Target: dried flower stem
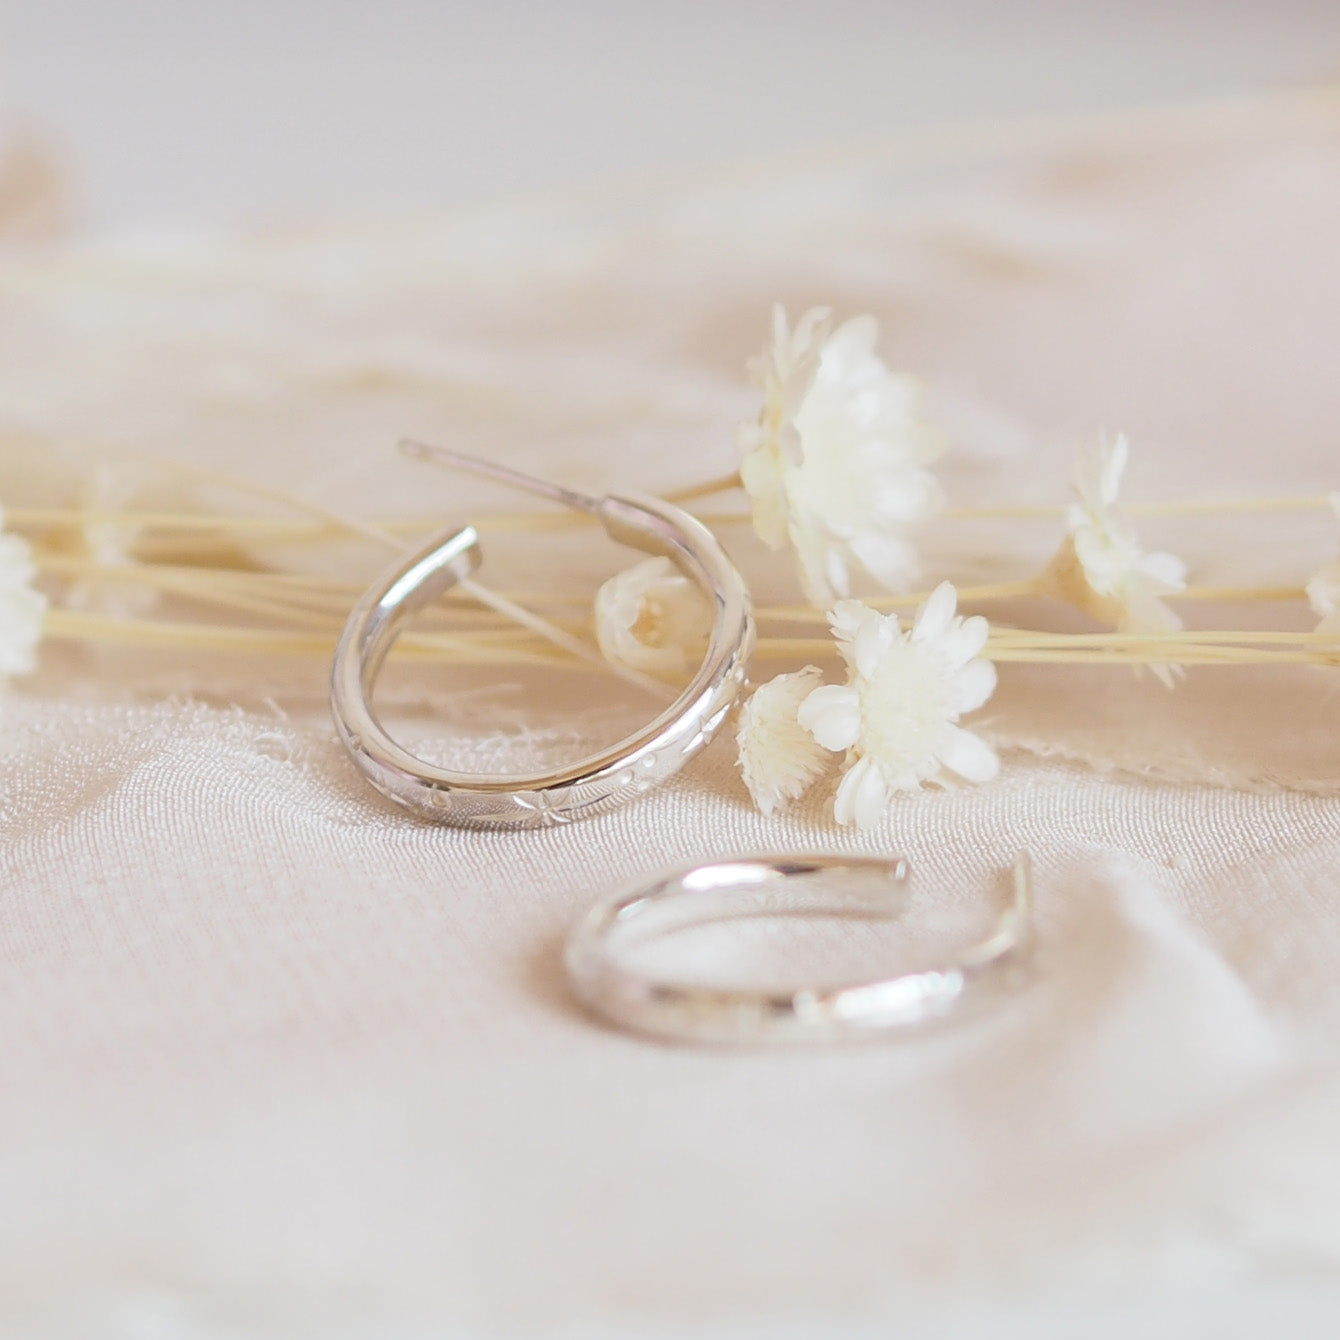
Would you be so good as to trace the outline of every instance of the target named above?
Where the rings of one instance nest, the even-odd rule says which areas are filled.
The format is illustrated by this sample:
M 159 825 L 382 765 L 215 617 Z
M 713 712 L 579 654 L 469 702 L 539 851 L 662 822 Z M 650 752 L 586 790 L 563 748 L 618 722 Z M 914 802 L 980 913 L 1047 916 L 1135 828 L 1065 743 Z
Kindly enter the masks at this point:
M 1329 495 L 1287 495 L 1278 497 L 1178 501 L 1128 504 L 1124 510 L 1133 515 L 1181 515 L 1203 513 L 1310 510 L 1328 508 L 1330 504 Z M 938 514 L 938 519 L 997 519 L 1052 518 L 1064 516 L 1066 509 L 1063 505 L 1021 505 L 1006 506 L 946 508 Z M 680 504 L 697 500 L 741 487 L 739 472 L 712 479 L 665 494 L 666 500 Z M 742 524 L 752 522 L 750 513 L 728 513 L 701 518 L 723 524 Z
M 360 584 L 312 575 L 197 566 L 173 566 L 155 563 L 108 565 L 81 556 L 54 554 L 39 549 L 33 551 L 39 570 L 67 578 L 79 578 L 115 585 L 144 585 L 204 603 L 243 608 L 239 601 L 245 599 L 270 604 L 281 614 L 294 610 L 322 616 L 342 627 L 351 606 L 364 589 Z M 495 626 L 498 617 L 494 610 L 476 607 L 462 591 L 447 592 L 437 614 L 459 622 Z M 558 626 L 575 629 L 586 626 L 587 620 L 569 617 L 553 620 Z M 538 594 L 507 593 L 512 600 L 540 600 Z M 581 602 L 556 599 L 549 602 L 556 606 L 577 605 Z M 432 619 L 435 612 L 426 610 L 423 618 Z
M 1042 593 L 1038 578 L 1019 581 L 958 588 L 958 598 L 961 605 L 1000 599 L 1033 597 Z M 760 606 L 754 611 L 760 621 L 826 624 L 827 614 L 808 605 Z M 865 604 L 882 612 L 916 607 L 928 600 L 928 591 L 903 595 L 864 598 Z
M 666 689 L 660 681 L 629 667 L 609 664 L 596 647 L 505 596 L 468 577 L 460 577 L 455 584 L 457 590 L 534 633 L 558 648 L 603 670 L 609 670 L 627 682 L 664 700 Z M 290 507 L 396 551 L 403 547 L 398 539 L 374 524 L 251 482 L 173 462 L 173 468 L 223 486 L 237 488 L 281 505 Z
M 149 563 L 109 567 L 87 558 L 50 551 L 39 546 L 33 552 L 40 569 L 61 575 L 78 576 L 120 583 L 142 583 L 174 589 L 189 575 L 202 577 L 201 594 L 207 596 L 206 582 L 236 582 L 266 588 L 279 594 L 291 591 L 310 601 L 324 600 L 345 612 L 363 588 L 357 583 L 317 575 L 189 565 Z M 1244 586 L 1232 587 L 1194 586 L 1168 597 L 1174 600 L 1213 602 L 1286 602 L 1306 599 L 1301 586 Z M 961 588 L 958 595 L 962 604 L 1034 597 L 1045 593 L 1036 578 Z M 760 620 L 823 624 L 826 615 L 808 605 L 757 606 L 755 613 Z M 556 607 L 584 608 L 582 598 L 549 593 L 510 590 L 493 593 L 509 600 Z M 883 611 L 915 607 L 926 600 L 928 592 L 915 592 L 904 595 L 868 597 L 866 604 Z M 464 607 L 457 611 L 463 615 L 481 614 Z
M 5 511 L 7 524 L 20 531 L 38 531 L 53 528 L 80 528 L 90 525 L 115 525 L 142 531 L 221 533 L 246 539 L 260 538 L 289 541 L 326 541 L 347 531 L 348 526 L 332 520 L 305 520 L 268 516 L 165 511 L 101 511 L 94 509 L 52 508 L 10 508 Z M 471 519 L 478 529 L 502 532 L 541 532 L 591 526 L 591 518 L 578 514 L 528 512 L 487 514 Z M 401 537 L 428 534 L 444 525 L 442 517 L 384 519 L 369 526 L 386 535 Z
M 323 514 L 313 521 L 263 516 L 154 511 L 104 511 L 68 508 L 7 508 L 7 523 L 16 530 L 28 532 L 52 528 L 79 528 L 94 524 L 122 526 L 144 532 L 192 532 L 289 541 L 322 541 L 349 530 L 348 523 Z M 1297 495 L 1271 498 L 1135 503 L 1124 508 L 1131 515 L 1174 515 L 1315 510 L 1330 507 L 1328 495 Z M 471 520 L 480 531 L 535 533 L 585 528 L 593 524 L 591 517 L 579 513 L 505 512 L 478 515 Z M 1065 515 L 1063 505 L 1021 505 L 1017 506 L 948 508 L 939 514 L 940 519 L 974 520 L 1025 519 L 1054 519 Z M 427 534 L 442 525 L 442 517 L 385 519 L 354 528 L 362 533 L 399 537 Z M 722 479 L 665 494 L 665 500 L 683 504 L 723 490 L 727 480 Z M 750 513 L 702 513 L 698 518 L 708 525 L 732 526 L 751 524 Z M 291 507 L 308 508 L 298 500 L 260 489 L 250 490 Z M 233 487 L 250 488 L 244 481 L 233 481 Z
M 142 648 L 153 648 L 331 656 L 338 640 L 338 630 L 323 634 L 262 627 L 215 625 L 191 622 L 128 618 L 54 608 L 45 615 L 44 636 L 54 639 L 118 644 Z M 476 642 L 469 638 L 409 631 L 399 639 L 391 655 L 458 664 L 532 666 L 574 669 L 571 661 L 543 648 L 498 648 L 490 642 Z
M 104 565 L 86 558 L 36 551 L 39 567 L 58 575 L 89 578 L 113 584 L 146 584 L 168 593 L 207 604 L 323 627 L 341 627 L 350 600 L 360 592 L 358 584 L 316 576 L 154 564 Z M 1140 637 L 1140 644 L 1170 640 L 1188 643 L 1293 644 L 1318 635 L 1264 630 L 1209 630 Z M 517 622 L 510 610 L 517 607 L 513 596 L 502 597 L 503 609 L 476 610 L 465 602 L 474 592 L 458 595 L 450 618 L 472 623 L 478 636 L 505 640 Z M 1023 638 L 1038 646 L 1130 646 L 1131 635 L 1118 633 L 1048 633 L 996 625 L 997 638 Z M 1300 588 L 1190 588 L 1184 595 L 1191 599 L 1274 600 L 1301 599 Z M 959 593 L 965 603 L 1038 594 L 1035 581 L 965 588 Z M 824 614 L 806 606 L 764 607 L 756 610 L 760 623 L 823 624 Z M 875 608 L 894 609 L 923 603 L 925 595 L 913 594 L 901 597 L 886 597 L 870 602 Z M 545 620 L 571 637 L 587 623 L 581 616 Z M 507 622 L 499 626 L 492 621 L 500 614 Z M 541 599 L 533 593 L 523 593 L 521 598 Z M 787 640 L 772 639 L 774 649 Z M 488 592 L 497 601 L 500 593 Z
M 730 474 L 711 479 L 699 484 L 672 491 L 663 495 L 665 500 L 680 505 L 742 487 L 740 476 L 737 471 Z
M 1166 598 L 1172 600 L 1214 602 L 1284 602 L 1305 600 L 1304 588 L 1296 586 L 1225 587 L 1189 587 Z M 964 605 L 996 600 L 1038 597 L 1048 594 L 1039 578 L 1019 581 L 959 588 L 959 602 Z M 804 605 L 758 607 L 756 614 L 760 621 L 824 624 L 826 617 L 823 612 Z M 884 612 L 917 607 L 928 598 L 929 592 L 917 592 L 904 595 L 870 597 L 864 603 Z
M 1120 634 L 1035 634 L 1027 630 L 994 630 L 986 654 L 997 662 L 1069 664 L 1146 664 L 1169 663 L 1217 665 L 1287 664 L 1340 665 L 1340 642 L 1330 635 L 1300 634 L 1185 633 L 1142 637 L 1135 646 Z M 336 630 L 320 633 L 281 629 L 128 618 L 57 609 L 48 612 L 44 632 L 51 638 L 119 643 L 131 646 L 329 655 L 336 644 Z M 538 644 L 529 647 L 521 642 L 526 635 L 516 630 L 500 630 L 494 635 L 407 633 L 396 646 L 398 655 L 456 664 L 527 665 L 575 669 L 571 662 Z M 757 644 L 760 657 L 830 658 L 836 654 L 831 639 L 764 639 Z
M 1128 637 L 1122 642 L 1071 645 L 1066 642 L 1034 643 L 1027 638 L 997 639 L 994 635 L 983 654 L 991 661 L 1060 664 L 1150 664 L 1215 665 L 1300 664 L 1340 666 L 1340 646 L 1334 638 L 1318 639 L 1315 648 L 1306 645 L 1309 635 L 1294 635 L 1290 646 L 1216 645 L 1212 642 L 1160 642 L 1142 637 L 1137 643 Z M 831 639 L 760 639 L 755 654 L 765 659 L 831 659 L 836 653 Z
M 260 616 L 278 627 L 250 627 L 160 619 L 134 619 L 66 609 L 50 610 L 44 631 L 53 638 L 120 642 L 133 646 L 329 654 L 359 585 L 335 578 L 217 566 L 220 538 L 328 541 L 349 533 L 397 550 L 404 536 L 434 528 L 441 521 L 403 520 L 374 525 L 226 475 L 173 465 L 174 469 L 308 514 L 308 519 L 167 512 L 96 513 L 78 509 L 21 509 L 9 512 L 10 525 L 37 532 L 34 555 L 42 572 L 116 584 L 146 584 L 170 595 L 238 614 Z M 588 626 L 583 603 L 563 596 L 496 592 L 466 581 L 455 594 L 452 629 L 422 629 L 405 635 L 399 646 L 404 655 L 460 664 L 577 668 L 535 641 L 537 637 L 589 666 L 617 674 L 664 698 L 667 686 L 645 674 L 610 665 L 577 634 Z M 996 626 L 987 653 L 993 660 L 1055 664 L 1181 664 L 1185 665 L 1340 664 L 1340 643 L 1332 636 L 1264 630 L 1215 630 L 1139 636 L 1119 633 L 1051 633 Z M 45 533 L 53 528 L 83 529 L 96 522 L 127 526 L 139 532 L 138 550 L 152 550 L 154 536 L 201 536 L 200 565 L 184 563 L 181 537 L 170 542 L 175 564 L 147 562 L 113 566 L 51 548 Z M 1151 504 L 1129 510 L 1155 514 L 1288 510 L 1329 506 L 1329 499 L 1301 496 L 1219 502 Z M 1194 601 L 1293 601 L 1305 598 L 1298 586 L 1188 587 L 1179 598 Z M 958 596 L 964 604 L 1044 596 L 1040 577 L 962 588 Z M 479 526 L 523 531 L 565 528 L 585 519 L 534 513 L 502 513 L 481 519 Z M 757 652 L 764 658 L 832 656 L 831 639 L 761 638 Z M 761 623 L 821 625 L 824 615 L 808 606 L 784 605 L 758 608 Z M 1060 516 L 1062 508 L 963 509 L 945 514 L 958 517 Z M 735 486 L 734 475 L 671 494 L 671 500 L 686 502 Z M 911 608 L 927 600 L 925 592 L 872 600 L 871 605 L 884 610 Z M 579 612 L 578 617 L 545 618 L 520 601 Z M 704 518 L 723 525 L 746 517 L 719 516 Z M 466 598 L 481 602 L 483 610 L 465 604 Z
M 1236 602 L 1284 602 L 1305 599 L 1305 591 L 1300 586 L 1225 587 L 1201 587 L 1189 586 L 1180 592 L 1171 593 L 1163 598 L 1170 601 Z

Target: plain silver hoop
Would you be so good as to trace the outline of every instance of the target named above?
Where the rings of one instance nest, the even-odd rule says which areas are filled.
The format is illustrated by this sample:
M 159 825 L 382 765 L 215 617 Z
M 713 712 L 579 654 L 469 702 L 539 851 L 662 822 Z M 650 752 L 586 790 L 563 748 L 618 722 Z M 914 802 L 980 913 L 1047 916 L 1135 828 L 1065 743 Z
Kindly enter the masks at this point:
M 852 984 L 772 991 L 689 984 L 658 978 L 628 965 L 627 949 L 686 927 L 767 915 L 893 916 L 900 907 L 909 875 L 908 862 L 839 857 L 759 857 L 716 862 L 668 875 L 648 886 L 597 905 L 574 928 L 566 946 L 564 966 L 577 999 L 598 1018 L 621 1029 L 665 1041 L 725 1045 L 826 1042 L 895 1035 L 975 1009 L 1021 981 L 1033 941 L 1031 863 L 1022 853 L 1011 868 L 1011 894 L 989 934 L 945 965 Z M 820 877 L 836 871 L 872 876 L 843 889 Z
M 422 819 L 465 828 L 514 830 L 555 825 L 602 813 L 637 798 L 675 774 L 708 744 L 728 715 L 745 681 L 755 636 L 751 601 L 745 581 L 707 528 L 679 507 L 655 499 L 630 496 L 591 497 L 443 449 L 415 446 L 415 454 L 435 456 L 593 514 L 612 539 L 650 554 L 667 556 L 709 598 L 714 618 L 703 663 L 685 690 L 647 726 L 612 747 L 561 770 L 515 779 L 455 772 L 421 760 L 391 738 L 372 707 L 373 691 L 384 660 L 408 619 L 476 569 L 480 561 L 479 536 L 471 526 L 443 531 L 400 561 L 372 585 L 351 614 L 335 654 L 330 701 L 339 737 L 360 771 L 386 798 Z

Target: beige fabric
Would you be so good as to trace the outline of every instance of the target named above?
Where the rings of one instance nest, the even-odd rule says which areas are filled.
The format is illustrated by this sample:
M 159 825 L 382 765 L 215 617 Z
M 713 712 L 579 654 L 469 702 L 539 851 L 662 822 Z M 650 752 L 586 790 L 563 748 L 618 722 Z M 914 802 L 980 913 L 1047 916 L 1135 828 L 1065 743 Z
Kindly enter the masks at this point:
M 1320 672 L 1194 671 L 1176 695 L 1122 672 L 1006 668 L 988 722 L 1008 765 L 993 787 L 909 798 L 877 834 L 836 832 L 821 794 L 782 820 L 750 810 L 725 742 L 646 803 L 580 826 L 516 837 L 426 829 L 390 811 L 359 784 L 327 725 L 320 664 L 51 648 L 37 676 L 0 702 L 4 829 L 0 850 L 0 1315 L 22 1334 L 433 1334 L 592 1324 L 624 1336 L 689 1318 L 769 1332 L 776 1316 L 820 1318 L 826 1335 L 880 1316 L 939 1318 L 1066 1288 L 1248 1289 L 1306 1278 L 1333 1286 L 1340 1265 L 1338 787 L 1334 676 Z M 1321 98 L 1098 135 L 1006 156 L 966 153 L 909 166 L 883 156 L 602 200 L 551 201 L 400 232 L 17 254 L 0 264 L 0 418 L 9 434 L 0 498 L 61 497 L 104 446 L 129 446 L 249 477 L 359 515 L 462 515 L 503 500 L 390 457 L 397 435 L 440 437 L 587 487 L 671 488 L 732 467 L 731 426 L 752 404 L 739 369 L 763 336 L 772 299 L 878 312 L 892 361 L 926 375 L 960 443 L 944 474 L 956 502 L 1062 500 L 1072 451 L 1100 425 L 1132 433 L 1137 497 L 1321 491 L 1336 484 L 1334 357 L 1340 322 L 1333 240 L 1340 232 L 1340 110 Z M 651 1046 L 593 1027 L 567 1003 L 556 954 L 567 925 L 596 897 L 664 867 L 732 853 L 819 847 L 912 857 L 927 934 L 983 923 L 995 873 L 1023 846 L 1038 859 L 1042 960 L 1036 986 L 998 1017 L 911 1044 L 804 1055 L 713 1054 Z M 399 722 L 426 750 L 505 769 L 617 735 L 640 711 L 632 696 L 595 709 L 595 684 L 404 676 L 392 688 Z M 1299 581 L 1335 553 L 1334 519 L 1321 513 L 1151 525 L 1150 539 L 1187 554 L 1196 582 Z M 1028 575 L 1056 541 L 1055 523 L 943 523 L 927 540 L 929 575 L 992 580 Z M 537 545 L 492 537 L 487 569 L 498 584 L 595 581 L 618 556 L 580 533 Z M 369 576 L 383 555 L 353 543 L 321 556 L 269 548 L 262 557 Z M 764 597 L 788 589 L 745 532 L 729 536 Z M 1194 613 L 1197 619 L 1306 621 L 1302 605 Z M 793 932 L 783 955 L 875 950 Z M 218 488 L 214 506 L 257 506 Z

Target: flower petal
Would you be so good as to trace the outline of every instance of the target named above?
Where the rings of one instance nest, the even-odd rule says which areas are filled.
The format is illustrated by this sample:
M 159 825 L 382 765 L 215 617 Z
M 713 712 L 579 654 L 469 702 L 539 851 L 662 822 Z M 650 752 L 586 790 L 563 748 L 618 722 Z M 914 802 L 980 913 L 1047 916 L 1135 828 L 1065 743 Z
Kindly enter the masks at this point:
M 940 639 L 939 646 L 950 665 L 956 668 L 965 665 L 980 653 L 986 644 L 990 633 L 990 624 L 983 616 L 977 615 L 957 621 Z
M 973 660 L 955 674 L 953 684 L 954 706 L 957 715 L 977 710 L 989 700 L 997 686 L 997 673 L 994 664 L 987 660 Z
M 1187 672 L 1183 666 L 1173 663 L 1155 663 L 1144 667 L 1136 666 L 1137 672 L 1143 668 L 1147 668 L 1158 681 L 1169 691 L 1174 691 L 1177 687 L 1179 682 L 1185 678 Z
M 1124 525 L 1114 506 L 1129 456 L 1129 443 L 1123 435 L 1109 445 L 1081 457 L 1076 476 L 1076 490 L 1083 504 L 1068 514 L 1069 534 L 1049 564 L 1043 584 L 1053 594 L 1123 632 L 1169 631 L 1181 627 L 1181 621 L 1159 598 L 1185 589 L 1186 565 L 1177 556 L 1163 552 L 1145 553 L 1136 535 Z
M 745 783 L 760 811 L 770 815 L 779 805 L 799 797 L 829 764 L 829 754 L 801 727 L 797 718 L 799 705 L 821 680 L 822 672 L 812 665 L 799 672 L 780 675 L 758 687 L 740 711 L 737 739 L 739 764 Z
M 750 499 L 754 530 L 761 540 L 773 551 L 782 548 L 788 540 L 788 514 L 782 480 L 775 455 L 765 447 L 754 447 L 750 435 L 741 431 L 741 447 L 746 451 L 740 466 L 741 483 Z
M 946 581 L 937 586 L 917 613 L 911 636 L 913 641 L 920 642 L 929 641 L 939 637 L 949 629 L 957 608 L 957 592 L 952 583 Z
M 741 430 L 742 473 L 759 535 L 776 548 L 784 537 L 793 550 L 807 600 L 821 610 L 851 592 L 853 568 L 858 564 L 887 589 L 905 589 L 917 579 L 917 552 L 901 528 L 934 512 L 943 499 L 939 483 L 926 467 L 943 451 L 939 435 L 923 416 L 920 387 L 913 379 L 891 373 L 876 353 L 878 326 L 873 317 L 857 317 L 832 330 L 827 309 L 807 311 L 792 327 L 783 308 L 774 310 L 771 346 L 748 366 L 763 391 L 763 404 L 755 422 Z
M 1155 583 L 1142 573 L 1134 573 L 1125 581 L 1121 594 L 1122 608 L 1116 621 L 1118 631 L 1134 633 L 1162 633 L 1179 631 L 1183 625 L 1181 618 L 1159 598 L 1159 591 Z
M 797 716 L 800 725 L 811 734 L 820 745 L 833 752 L 845 751 L 859 740 L 862 724 L 859 692 L 851 686 L 823 685 L 812 690 L 800 705 Z
M 865 616 L 869 608 L 860 601 L 852 599 L 844 599 L 834 604 L 828 612 L 827 619 L 831 631 L 835 639 L 841 644 L 854 644 Z
M 1184 589 L 1186 584 L 1187 567 L 1184 561 L 1169 552 L 1157 551 L 1144 554 L 1139 569 L 1169 589 L 1164 594 L 1169 594 Z
M 1312 611 L 1324 621 L 1331 619 L 1340 609 L 1340 561 L 1318 571 L 1308 582 L 1305 589 Z M 1330 631 L 1320 627 L 1317 631 Z
M 836 328 L 828 338 L 824 352 L 824 361 L 842 364 L 858 361 L 873 356 L 878 337 L 878 321 L 873 315 L 865 314 L 849 318 Z
M 977 735 L 956 726 L 949 726 L 939 752 L 940 760 L 943 766 L 967 781 L 982 783 L 994 779 L 999 772 L 999 760 L 994 750 Z
M 860 563 L 884 589 L 896 592 L 905 590 L 917 579 L 920 569 L 919 556 L 915 545 L 902 536 L 890 533 L 867 530 L 856 533 L 849 542 L 850 549 Z
M 1100 477 L 1100 496 L 1103 503 L 1110 507 L 1116 502 L 1129 459 L 1129 442 L 1125 434 L 1120 434 L 1103 453 Z
M 837 603 L 829 613 L 829 625 L 838 644 L 838 651 L 852 673 L 864 677 L 871 675 L 885 651 L 897 640 L 900 630 L 896 615 L 883 615 L 858 600 L 845 600 Z
M 896 635 L 896 631 L 890 630 L 884 618 L 874 611 L 868 611 L 858 631 L 854 646 L 855 671 L 863 677 L 868 678 L 874 674 L 884 653 Z
M 1315 631 L 1327 635 L 1340 633 L 1340 559 L 1316 571 L 1306 584 L 1305 592 L 1313 612 L 1318 616 L 1320 621 Z M 1330 502 L 1338 520 L 1340 520 L 1340 491 L 1330 494 Z
M 37 574 L 28 543 L 19 536 L 0 533 L 0 679 L 30 673 L 34 668 L 48 603 L 46 599 L 32 584 Z
M 891 463 L 885 467 L 885 480 L 871 481 L 874 491 L 871 504 L 873 513 L 883 521 L 901 525 L 906 525 L 927 519 L 943 505 L 944 494 L 938 479 L 930 471 L 923 469 L 908 471 L 903 467 L 896 472 Z
M 827 544 L 824 551 L 824 576 L 828 590 L 842 597 L 849 596 L 851 589 L 851 580 L 849 567 L 845 555 L 837 544 Z M 831 595 L 822 595 L 818 607 L 826 607 L 832 600 Z
M 835 796 L 834 815 L 837 822 L 844 825 L 855 825 L 864 830 L 876 827 L 886 814 L 888 805 L 888 792 L 880 769 L 872 760 L 863 758 L 857 761 L 846 773 Z
M 599 588 L 594 604 L 595 633 L 602 653 L 612 663 L 653 674 L 674 675 L 683 672 L 691 652 L 710 632 L 713 617 L 703 593 L 663 555 L 642 561 L 612 577 Z

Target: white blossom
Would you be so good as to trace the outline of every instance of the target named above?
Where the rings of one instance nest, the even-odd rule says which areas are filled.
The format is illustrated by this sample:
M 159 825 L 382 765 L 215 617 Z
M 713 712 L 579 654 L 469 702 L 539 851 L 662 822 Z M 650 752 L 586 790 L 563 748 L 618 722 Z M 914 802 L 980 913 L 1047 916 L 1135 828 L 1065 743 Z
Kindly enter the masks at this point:
M 1340 557 L 1337 560 L 1318 571 L 1307 584 L 1306 593 L 1312 608 L 1320 620 L 1315 632 L 1340 636 Z M 1340 521 L 1340 492 L 1331 495 L 1331 505 Z
M 903 630 L 896 615 L 883 615 L 856 600 L 841 601 L 830 614 L 830 624 L 848 671 L 847 684 L 815 687 L 799 708 L 798 719 L 820 745 L 833 752 L 846 752 L 847 769 L 835 796 L 836 821 L 870 829 L 882 819 L 894 793 L 919 790 L 923 783 L 949 784 L 953 777 L 978 783 L 993 779 L 1000 761 L 987 742 L 956 724 L 962 715 L 980 708 L 994 692 L 997 672 L 990 661 L 979 658 L 990 631 L 984 617 L 957 617 L 957 590 L 946 581 L 922 605 L 910 630 Z
M 45 597 L 34 588 L 36 569 L 28 543 L 16 535 L 3 533 L 4 512 L 0 509 L 0 679 L 28 673 L 33 670 L 47 604 Z
M 711 632 L 713 615 L 707 600 L 699 588 L 666 557 L 649 558 L 607 580 L 598 591 L 595 602 L 595 632 L 600 649 L 608 660 L 635 670 L 662 676 L 681 675 L 690 663 L 691 656 Z
M 113 570 L 134 565 L 134 548 L 140 538 L 141 528 L 133 523 L 98 519 L 128 509 L 143 493 L 152 474 L 149 467 L 140 462 L 108 460 L 94 466 L 84 484 L 82 506 L 90 517 L 81 528 L 85 552 L 97 569 Z M 93 609 L 119 618 L 144 615 L 157 602 L 157 592 L 150 584 L 120 581 L 96 570 L 87 577 L 72 584 L 66 596 L 66 604 L 75 609 Z
M 888 590 L 904 590 L 918 575 L 920 560 L 906 528 L 932 515 L 942 503 L 941 486 L 927 467 L 941 454 L 942 443 L 921 415 L 921 388 L 913 379 L 893 374 L 875 352 L 879 326 L 873 316 L 854 317 L 831 332 L 827 309 L 811 309 L 791 329 L 784 308 L 776 307 L 771 347 L 750 366 L 765 395 L 760 418 L 740 428 L 741 480 L 750 498 L 756 532 L 773 550 L 792 546 L 807 599 L 821 609 L 850 593 L 852 566 L 860 566 Z
M 797 799 L 830 764 L 830 755 L 798 722 L 799 707 L 821 680 L 822 672 L 812 665 L 798 672 L 782 674 L 757 688 L 741 710 L 737 734 L 740 768 L 748 790 L 762 813 L 769 814 L 786 802 Z
M 1182 620 L 1164 603 L 1164 597 L 1186 589 L 1186 564 L 1168 551 L 1146 552 L 1116 509 L 1118 495 L 1129 458 L 1129 443 L 1124 435 L 1080 456 L 1074 488 L 1078 499 L 1067 511 L 1068 534 L 1050 564 L 1044 579 L 1054 594 L 1126 634 L 1167 633 L 1181 629 Z M 1181 667 L 1159 664 L 1150 668 L 1169 687 Z

